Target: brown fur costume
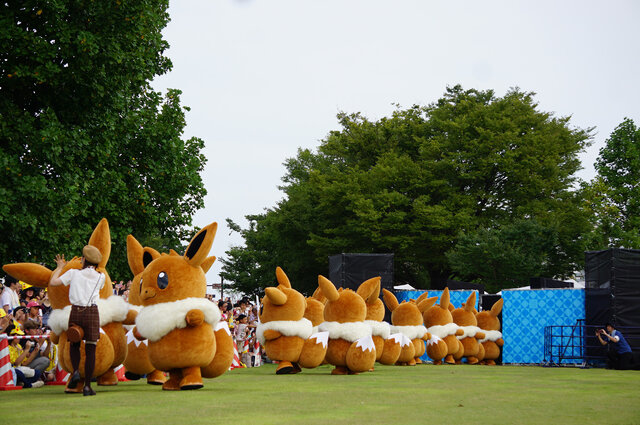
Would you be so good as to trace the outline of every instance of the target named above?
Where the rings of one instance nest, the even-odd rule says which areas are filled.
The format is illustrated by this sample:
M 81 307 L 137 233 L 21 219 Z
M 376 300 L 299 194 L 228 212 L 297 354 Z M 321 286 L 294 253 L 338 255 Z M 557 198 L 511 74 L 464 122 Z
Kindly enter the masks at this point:
M 388 323 L 384 322 L 385 308 L 384 304 L 380 298 L 381 277 L 374 277 L 362 283 L 356 291 L 365 301 L 367 309 L 366 321 L 372 328 L 372 336 L 376 349 L 376 361 L 386 365 L 392 365 L 396 363 L 401 351 L 401 347 L 400 342 L 390 338 L 390 327 Z
M 203 370 L 210 366 L 216 355 L 217 347 L 214 329 L 219 323 L 221 315 L 217 306 L 205 298 L 206 290 L 206 280 L 203 265 L 211 261 L 207 257 L 213 242 L 217 228 L 217 223 L 212 223 L 199 231 L 191 241 L 182 257 L 174 252 L 168 255 L 163 255 L 147 264 L 142 274 L 140 296 L 144 307 L 137 316 L 134 334 L 140 339 L 149 338 L 148 352 L 151 363 L 157 369 L 169 372 L 169 379 L 161 386 L 165 390 L 179 390 L 198 389 L 202 387 Z
M 478 341 L 486 336 L 483 331 L 478 327 L 476 317 L 474 313 L 476 297 L 476 293 L 473 291 L 462 307 L 456 309 L 452 312 L 452 316 L 455 323 L 463 329 L 464 334 L 457 337 L 461 342 L 464 348 L 463 356 L 466 357 L 469 364 L 474 364 L 478 363 L 479 346 Z M 462 362 L 457 359 L 456 364 Z
M 337 375 L 354 374 L 370 370 L 374 365 L 376 358 L 375 345 L 372 338 L 372 331 L 371 326 L 365 323 L 367 307 L 363 297 L 348 289 L 338 291 L 331 281 L 320 275 L 318 281 L 319 286 L 327 299 L 324 312 L 325 322 L 321 324 L 320 330 L 329 332 L 329 342 L 325 360 L 336 367 L 331 373 Z
M 418 304 L 413 300 L 403 302 L 399 304 L 397 299 L 393 293 L 383 288 L 383 293 L 384 303 L 391 312 L 392 330 L 393 333 L 402 333 L 411 343 L 402 343 L 402 349 L 397 364 L 402 365 L 415 365 L 422 362 L 420 358 L 425 352 L 425 346 L 424 341 L 431 337 L 423 323 L 422 313 L 433 304 L 432 300 L 424 299 Z
M 98 272 L 105 274 L 105 284 L 101 290 L 98 305 L 100 313 L 101 331 L 105 333 L 99 338 L 96 348 L 96 359 L 94 373 L 97 377 L 98 385 L 115 385 L 119 382 L 113 369 L 123 362 L 127 354 L 127 346 L 123 323 L 133 323 L 135 313 L 128 310 L 128 305 L 122 298 L 113 295 L 113 289 L 112 282 L 106 269 L 111 250 L 111 240 L 109 226 L 107 220 L 103 218 L 95 228 L 87 244 L 97 247 L 103 258 L 96 268 Z M 3 266 L 4 271 L 14 277 L 36 287 L 47 288 L 50 302 L 53 310 L 49 320 L 50 326 L 58 332 L 52 332 L 52 341 L 58 344 L 58 363 L 66 372 L 73 372 L 70 357 L 70 344 L 68 344 L 66 328 L 71 304 L 69 300 L 69 287 L 64 285 L 48 287 L 49 280 L 53 272 L 49 269 L 38 264 L 28 263 L 16 263 Z M 73 257 L 63 269 L 62 273 L 72 269 L 82 269 L 81 258 Z M 80 374 L 84 379 L 84 341 L 80 346 L 81 358 L 79 370 Z M 75 393 L 82 392 L 82 386 L 78 386 L 74 389 L 65 388 L 65 392 Z
M 492 307 L 490 310 L 481 312 L 476 315 L 478 326 L 485 332 L 485 338 L 480 340 L 481 347 L 484 348 L 483 358 L 481 358 L 482 364 L 491 365 L 496 365 L 495 360 L 499 358 L 501 348 L 504 344 L 504 341 L 500 332 L 501 326 L 498 316 L 502 310 L 503 304 L 503 300 L 501 297 Z
M 300 373 L 301 367 L 312 368 L 319 366 L 323 361 L 327 347 L 326 341 L 322 341 L 318 334 L 313 334 L 313 323 L 304 317 L 307 303 L 304 297 L 297 291 L 291 287 L 291 283 L 282 269 L 278 267 L 276 271 L 278 286 L 266 288 L 260 315 L 260 322 L 256 333 L 268 357 L 280 362 L 275 374 L 291 374 Z
M 427 352 L 435 365 L 442 364 L 444 358 L 445 363 L 455 364 L 454 354 L 458 352 L 463 353 L 463 348 L 462 343 L 455 337 L 458 335 L 463 335 L 463 331 L 453 322 L 453 318 L 449 309 L 450 303 L 450 298 L 449 289 L 445 288 L 440 298 L 440 305 L 436 304 L 426 310 L 423 314 L 424 323 L 431 335 L 436 336 L 442 340 L 446 346 L 445 348 L 440 342 L 433 343 L 427 345 Z

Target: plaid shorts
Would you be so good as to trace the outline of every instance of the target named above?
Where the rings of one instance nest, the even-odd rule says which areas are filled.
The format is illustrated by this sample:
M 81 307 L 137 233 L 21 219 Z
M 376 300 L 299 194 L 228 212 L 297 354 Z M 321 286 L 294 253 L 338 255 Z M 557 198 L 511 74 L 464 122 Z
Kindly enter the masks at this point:
M 69 326 L 74 325 L 80 326 L 84 332 L 84 341 L 98 341 L 100 334 L 100 327 L 99 314 L 97 305 L 88 306 L 88 307 L 72 305 L 69 321 Z

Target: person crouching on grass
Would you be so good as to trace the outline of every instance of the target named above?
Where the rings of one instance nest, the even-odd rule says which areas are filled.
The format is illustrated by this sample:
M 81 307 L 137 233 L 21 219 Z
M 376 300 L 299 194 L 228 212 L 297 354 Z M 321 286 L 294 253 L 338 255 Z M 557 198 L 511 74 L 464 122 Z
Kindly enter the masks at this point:
M 104 273 L 99 273 L 95 269 L 102 259 L 100 251 L 95 246 L 87 245 L 83 248 L 82 269 L 71 269 L 59 276 L 66 263 L 64 256 L 57 255 L 55 259 L 57 266 L 52 275 L 49 284 L 51 286 L 58 286 L 62 285 L 69 286 L 69 299 L 72 305 L 70 314 L 68 335 L 71 342 L 70 354 L 72 366 L 74 371 L 67 386 L 72 389 L 76 388 L 80 380 L 79 367 L 81 355 L 80 350 L 80 343 L 84 336 L 85 343 L 85 379 L 83 391 L 83 395 L 87 396 L 96 394 L 90 386 L 95 366 L 95 358 L 96 346 L 100 333 L 98 308 L 96 304 L 100 291 L 103 287 L 106 279 Z

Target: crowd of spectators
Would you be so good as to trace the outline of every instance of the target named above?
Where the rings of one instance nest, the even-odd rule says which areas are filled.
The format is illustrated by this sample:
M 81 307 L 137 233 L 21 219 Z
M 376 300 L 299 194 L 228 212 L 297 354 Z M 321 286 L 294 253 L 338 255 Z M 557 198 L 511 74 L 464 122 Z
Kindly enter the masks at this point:
M 222 319 L 228 322 L 231 333 L 238 350 L 240 357 L 240 361 L 247 367 L 253 367 L 262 365 L 262 351 L 260 345 L 257 343 L 256 330 L 258 323 L 258 307 L 247 298 L 243 298 L 238 301 L 234 305 L 228 297 L 218 302 L 218 305 L 222 314 Z
M 9 342 L 9 355 L 15 382 L 25 388 L 42 387 L 46 381 L 51 381 L 55 379 L 54 371 L 56 364 L 56 346 L 51 343 L 50 339 L 44 336 L 49 329 L 47 325 L 48 318 L 52 310 L 46 290 L 33 287 L 23 287 L 19 282 L 7 275 L 1 288 L 0 303 L 0 334 L 22 338 L 12 338 Z

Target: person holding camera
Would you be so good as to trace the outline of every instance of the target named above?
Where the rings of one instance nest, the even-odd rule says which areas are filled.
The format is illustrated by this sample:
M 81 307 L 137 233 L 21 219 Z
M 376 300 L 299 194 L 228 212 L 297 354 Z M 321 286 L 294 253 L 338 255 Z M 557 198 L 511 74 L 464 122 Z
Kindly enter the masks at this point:
M 609 345 L 608 360 L 609 360 L 608 364 L 609 368 L 621 370 L 626 370 L 632 368 L 633 357 L 631 348 L 621 333 L 615 329 L 611 323 L 606 323 L 606 329 L 600 329 L 596 331 L 596 336 L 602 345 Z

